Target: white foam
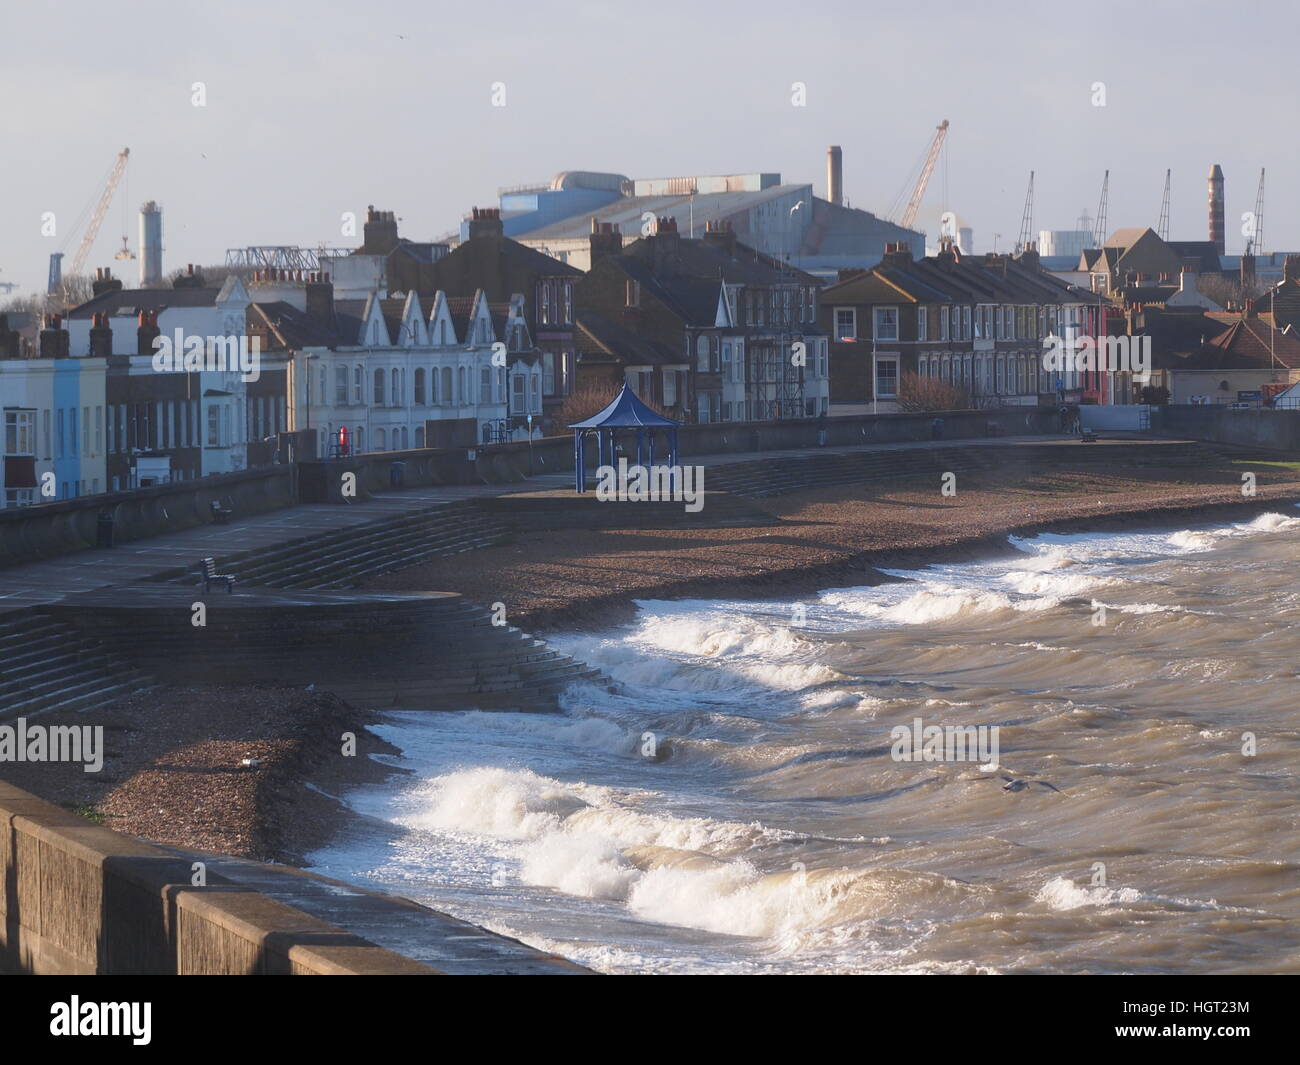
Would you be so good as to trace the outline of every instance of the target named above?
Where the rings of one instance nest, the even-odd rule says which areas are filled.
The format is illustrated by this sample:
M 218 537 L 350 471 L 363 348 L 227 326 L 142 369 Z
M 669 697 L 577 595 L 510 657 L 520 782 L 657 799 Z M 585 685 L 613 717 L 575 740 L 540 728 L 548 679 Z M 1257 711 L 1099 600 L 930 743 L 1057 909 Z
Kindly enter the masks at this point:
M 1101 906 L 1139 902 L 1142 897 L 1141 893 L 1131 888 L 1114 889 L 1101 886 L 1082 886 L 1064 877 L 1055 877 L 1045 882 L 1036 895 L 1037 901 L 1045 903 L 1054 910 L 1066 911 L 1088 906 Z

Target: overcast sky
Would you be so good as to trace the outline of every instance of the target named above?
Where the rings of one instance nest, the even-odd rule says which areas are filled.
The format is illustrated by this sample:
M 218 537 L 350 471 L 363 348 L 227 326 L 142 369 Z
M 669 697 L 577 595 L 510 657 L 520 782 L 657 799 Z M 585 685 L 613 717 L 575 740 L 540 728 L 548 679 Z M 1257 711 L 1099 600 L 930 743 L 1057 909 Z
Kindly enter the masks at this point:
M 87 267 L 109 264 L 125 230 L 135 249 L 140 202 L 156 198 L 164 207 L 164 268 L 223 261 L 226 248 L 255 244 L 356 245 L 340 234 L 340 214 L 371 204 L 398 212 L 403 235 L 426 240 L 451 230 L 472 205 L 495 205 L 497 187 L 544 180 L 565 169 L 609 170 L 635 177 L 775 171 L 824 195 L 825 148 L 843 145 L 846 194 L 853 206 L 887 212 L 940 120 L 950 119 L 947 160 L 929 187 L 926 208 L 948 206 L 974 228 L 976 251 L 1016 241 L 1029 171 L 1037 171 L 1034 228 L 1073 228 L 1082 208 L 1095 213 L 1103 169 L 1111 169 L 1109 227 L 1157 224 L 1165 168 L 1173 169 L 1172 237 L 1206 239 L 1206 172 L 1217 161 L 1226 173 L 1229 254 L 1241 252 L 1240 214 L 1253 208 L 1260 167 L 1267 168 L 1266 244 L 1270 250 L 1299 249 L 1296 48 L 1300 16 L 1291 2 L 979 2 L 876 3 L 871 0 L 600 2 L 376 0 L 308 3 L 229 0 L 70 3 L 5 0 L 0 7 L 0 105 L 4 114 L 4 161 L 0 168 L 0 279 L 43 289 L 50 251 L 76 252 L 75 218 L 97 197 L 117 151 L 130 146 L 130 164 Z M 41 236 L 41 215 L 55 211 L 58 234 Z M 807 107 L 791 106 L 791 85 L 806 84 Z M 491 106 L 494 82 L 505 84 L 506 107 Z M 206 107 L 192 106 L 192 84 L 206 87 Z M 1093 106 L 1095 82 L 1105 85 L 1105 106 Z

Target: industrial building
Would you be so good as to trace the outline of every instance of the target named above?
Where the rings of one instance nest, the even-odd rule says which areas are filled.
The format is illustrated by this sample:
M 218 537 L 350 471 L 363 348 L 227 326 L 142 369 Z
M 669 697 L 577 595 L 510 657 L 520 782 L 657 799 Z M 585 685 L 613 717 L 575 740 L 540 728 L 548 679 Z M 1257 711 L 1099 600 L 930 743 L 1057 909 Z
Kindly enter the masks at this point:
M 925 234 L 884 220 L 869 212 L 847 206 L 842 192 L 842 151 L 835 145 L 828 150 L 826 197 L 818 197 L 810 183 L 785 183 L 779 173 L 768 172 L 630 179 L 617 174 L 576 171 L 559 174 L 548 186 L 501 190 L 500 211 L 505 234 L 560 261 L 585 271 L 590 265 L 588 237 L 592 224 L 616 226 L 627 237 L 648 236 L 655 218 L 676 217 L 684 238 L 698 238 L 712 227 L 725 226 L 743 244 L 825 280 L 833 280 L 840 269 L 869 267 L 881 259 L 886 244 L 906 243 L 919 255 L 924 255 Z

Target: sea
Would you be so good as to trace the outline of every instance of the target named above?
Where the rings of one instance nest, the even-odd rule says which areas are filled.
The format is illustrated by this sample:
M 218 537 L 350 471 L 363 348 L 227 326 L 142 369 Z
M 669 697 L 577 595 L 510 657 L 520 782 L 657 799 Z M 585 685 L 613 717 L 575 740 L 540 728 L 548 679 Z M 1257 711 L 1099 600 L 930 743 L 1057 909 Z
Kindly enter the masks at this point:
M 1243 522 L 1008 538 L 1005 551 L 987 559 L 890 571 L 891 583 L 832 588 L 799 599 L 639 601 L 634 621 L 604 632 L 552 636 L 552 645 L 602 670 L 615 688 L 578 684 L 564 694 L 562 714 L 413 711 L 389 714 L 376 730 L 403 753 L 384 761 L 409 771 L 342 797 L 358 815 L 345 833 L 309 858 L 317 871 L 404 896 L 607 973 L 1300 973 L 1300 512 L 1290 507 Z M 935 727 L 989 740 L 980 748 L 914 742 Z

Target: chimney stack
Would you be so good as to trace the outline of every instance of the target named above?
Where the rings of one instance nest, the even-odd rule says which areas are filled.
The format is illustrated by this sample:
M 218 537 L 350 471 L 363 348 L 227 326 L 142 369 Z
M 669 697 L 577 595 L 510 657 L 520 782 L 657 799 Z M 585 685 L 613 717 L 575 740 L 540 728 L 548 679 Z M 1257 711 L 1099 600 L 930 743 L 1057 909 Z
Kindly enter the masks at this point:
M 20 339 L 18 331 L 9 327 L 8 314 L 0 313 L 0 359 L 19 359 Z
M 109 324 L 109 316 L 107 312 L 98 312 L 93 315 L 89 339 L 90 343 L 90 357 L 106 357 L 112 354 L 113 341 L 111 328 Z
M 725 220 L 707 222 L 703 238 L 705 243 L 722 251 L 733 259 L 735 255 L 736 239 L 734 230 L 730 222 Z
M 827 151 L 827 200 L 837 206 L 842 206 L 843 200 L 842 177 L 842 151 L 839 145 L 831 145 Z
M 363 226 L 363 245 L 360 253 L 374 255 L 387 255 L 397 247 L 399 241 L 397 220 L 393 211 L 377 211 L 373 205 L 368 205 L 366 220 Z
M 592 230 L 589 238 L 590 256 L 590 261 L 592 265 L 608 256 L 622 254 L 623 240 L 618 223 L 600 222 L 593 216 L 592 221 Z
M 1208 180 L 1209 226 L 1209 240 L 1214 244 L 1217 254 L 1221 256 L 1225 253 L 1225 219 L 1224 176 L 1219 164 L 1215 164 L 1211 169 Z
M 1296 255 L 1287 255 L 1284 260 L 1283 269 L 1283 280 L 1287 282 L 1293 282 L 1300 281 L 1300 256 Z
M 143 310 L 139 312 L 137 335 L 137 355 L 153 355 L 154 351 L 153 342 L 161 333 L 157 325 L 157 311 Z
M 105 292 L 121 290 L 123 286 L 121 281 L 113 277 L 110 268 L 101 267 L 96 269 L 95 279 L 92 284 L 92 295 L 97 297 Z
M 671 274 L 676 272 L 680 251 L 679 234 L 675 217 L 660 216 L 656 220 L 655 231 L 650 240 L 652 252 L 652 263 L 654 271 L 661 274 Z
M 306 314 L 324 324 L 332 327 L 335 321 L 334 298 L 333 286 L 329 275 L 312 273 L 305 285 L 305 302 Z
M 482 208 L 474 207 L 472 211 L 468 229 L 468 238 L 472 240 L 479 238 L 500 238 L 504 236 L 504 230 L 499 208 Z
M 70 341 L 68 331 L 62 327 L 62 319 L 60 315 L 43 315 L 43 326 L 39 334 L 39 358 L 64 358 L 70 355 Z

